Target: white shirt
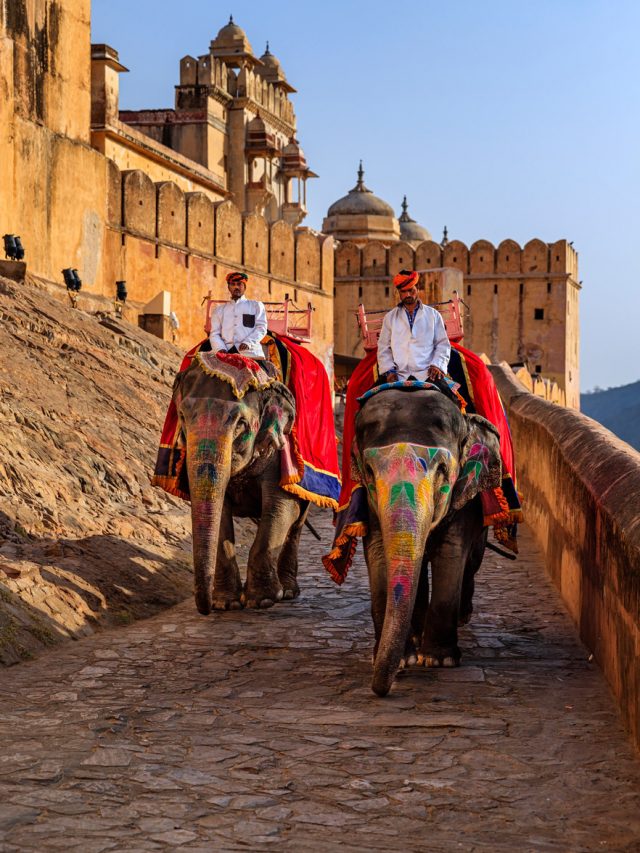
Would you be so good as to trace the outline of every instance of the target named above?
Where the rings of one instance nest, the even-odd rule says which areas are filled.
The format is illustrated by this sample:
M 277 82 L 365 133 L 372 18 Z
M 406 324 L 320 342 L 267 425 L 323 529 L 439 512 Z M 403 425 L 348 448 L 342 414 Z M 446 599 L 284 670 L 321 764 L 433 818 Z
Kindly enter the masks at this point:
M 248 345 L 248 349 L 241 352 L 251 357 L 263 357 L 263 351 L 260 342 L 266 333 L 267 329 L 266 311 L 263 302 L 248 299 L 243 295 L 237 300 L 231 300 L 227 303 L 217 306 L 212 316 L 210 339 L 212 351 L 227 350 L 234 346 L 240 351 L 240 344 Z
M 419 302 L 411 329 L 406 309 L 402 304 L 385 314 L 378 342 L 377 357 L 380 374 L 392 370 L 397 373 L 399 379 L 406 379 L 411 375 L 420 380 L 426 380 L 428 368 L 433 365 L 446 373 L 448 366 L 451 348 L 442 317 L 438 311 Z

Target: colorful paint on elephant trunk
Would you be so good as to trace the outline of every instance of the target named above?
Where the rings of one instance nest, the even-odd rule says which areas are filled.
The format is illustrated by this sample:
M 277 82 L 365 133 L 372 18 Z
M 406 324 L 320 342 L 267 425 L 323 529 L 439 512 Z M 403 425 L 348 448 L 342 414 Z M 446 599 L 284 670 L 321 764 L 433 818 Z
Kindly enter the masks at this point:
M 420 446 L 408 442 L 365 450 L 362 458 L 363 468 L 362 474 L 367 486 L 368 495 L 381 526 L 388 569 L 389 598 L 397 608 L 412 600 L 413 580 L 421 561 L 427 535 L 436 515 L 440 518 L 446 512 L 457 470 L 457 462 L 446 448 Z

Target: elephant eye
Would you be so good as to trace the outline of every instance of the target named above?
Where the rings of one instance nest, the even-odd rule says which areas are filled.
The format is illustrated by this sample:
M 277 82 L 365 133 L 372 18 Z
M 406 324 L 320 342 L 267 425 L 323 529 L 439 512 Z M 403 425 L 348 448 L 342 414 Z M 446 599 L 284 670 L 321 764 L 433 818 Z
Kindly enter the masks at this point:
M 234 439 L 248 432 L 249 430 L 249 426 L 248 422 L 244 419 L 240 418 L 236 423 L 234 430 Z

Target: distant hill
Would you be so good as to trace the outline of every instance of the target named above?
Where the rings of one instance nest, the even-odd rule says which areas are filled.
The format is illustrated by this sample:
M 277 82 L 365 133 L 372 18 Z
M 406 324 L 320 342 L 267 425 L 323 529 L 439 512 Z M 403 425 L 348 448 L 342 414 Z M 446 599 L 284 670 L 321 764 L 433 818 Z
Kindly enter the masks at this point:
M 601 391 L 596 391 L 581 395 L 581 409 L 583 413 L 599 422 L 608 429 L 640 452 L 640 381 L 634 383 Z

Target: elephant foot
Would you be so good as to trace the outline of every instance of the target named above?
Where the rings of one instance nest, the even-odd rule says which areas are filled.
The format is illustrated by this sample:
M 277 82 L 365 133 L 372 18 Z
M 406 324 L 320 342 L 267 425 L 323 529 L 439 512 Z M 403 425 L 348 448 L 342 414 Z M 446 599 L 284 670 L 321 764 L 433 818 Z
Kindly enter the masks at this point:
M 416 664 L 418 659 L 418 655 L 415 642 L 413 638 L 409 637 L 406 644 L 404 654 L 402 660 L 404 666 L 412 666 Z
M 459 648 L 457 646 L 450 648 L 421 650 L 417 657 L 417 662 L 419 666 L 424 666 L 429 668 L 446 667 L 456 667 L 460 665 L 461 655 Z
M 297 566 L 293 572 L 290 567 L 286 569 L 281 568 L 278 572 L 278 577 L 283 590 L 283 600 L 292 600 L 296 598 L 300 595 L 300 589 L 297 580 Z
M 438 657 L 428 655 L 424 657 L 424 666 L 429 668 L 444 667 L 454 667 L 459 666 L 459 660 L 457 663 L 452 656 Z
M 214 590 L 212 602 L 212 609 L 217 611 L 234 610 L 242 609 L 242 604 L 240 592 L 226 592 Z
M 292 600 L 296 598 L 300 595 L 300 589 L 298 584 L 295 579 L 291 580 L 284 579 L 284 580 L 281 579 L 283 590 L 283 600 Z
M 264 609 L 269 608 L 282 599 L 284 592 L 281 586 L 270 589 L 254 589 L 256 588 L 246 589 L 241 598 L 245 607 L 252 609 Z

